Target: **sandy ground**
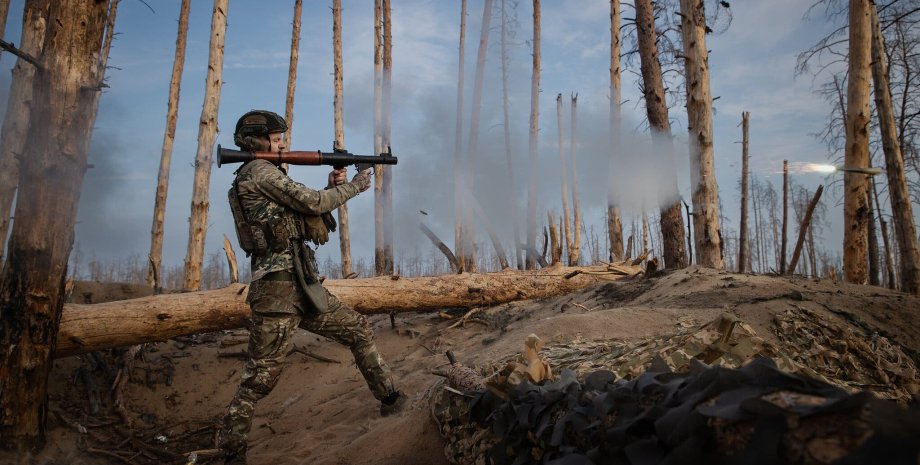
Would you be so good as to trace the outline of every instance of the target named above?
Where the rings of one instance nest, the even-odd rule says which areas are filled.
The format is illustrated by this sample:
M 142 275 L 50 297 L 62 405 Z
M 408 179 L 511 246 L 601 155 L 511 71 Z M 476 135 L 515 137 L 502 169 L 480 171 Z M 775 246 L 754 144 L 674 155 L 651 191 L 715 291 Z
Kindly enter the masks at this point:
M 450 329 L 452 322 L 435 313 L 398 315 L 393 329 L 388 317 L 371 317 L 379 348 L 395 372 L 399 387 L 411 396 L 413 405 L 396 417 L 380 418 L 379 406 L 368 391 L 346 348 L 303 331 L 296 336 L 296 345 L 309 352 L 337 361 L 331 364 L 294 352 L 275 390 L 258 405 L 250 440 L 249 463 L 257 465 L 310 464 L 446 464 L 442 441 L 427 411 L 425 392 L 437 378 L 430 371 L 446 365 L 445 350 L 453 350 L 464 364 L 481 366 L 519 351 L 525 337 L 534 332 L 547 343 L 600 339 L 632 339 L 673 332 L 680 316 L 703 323 L 729 311 L 748 323 L 765 339 L 774 340 L 772 316 L 795 305 L 888 337 L 903 347 L 916 362 L 920 362 L 920 326 L 913 324 L 920 306 L 918 299 L 880 288 L 839 284 L 825 280 L 732 274 L 692 268 L 654 279 L 603 284 L 575 293 L 550 299 L 518 302 L 481 310 L 481 321 Z M 90 416 L 85 387 L 77 373 L 83 363 L 78 356 L 57 360 L 52 373 L 48 447 L 34 463 L 106 464 L 113 463 L 150 463 L 152 452 L 124 459 L 86 450 L 110 437 L 125 437 L 124 441 L 110 440 L 107 444 L 131 445 L 130 434 L 144 438 L 163 437 L 157 446 L 179 453 L 213 444 L 213 423 L 219 420 L 236 388 L 242 368 L 242 359 L 218 354 L 243 351 L 246 331 L 239 330 L 156 344 L 135 367 L 127 391 L 127 408 L 135 426 L 128 433 L 111 410 Z M 162 463 L 185 463 L 181 458 L 162 458 Z M 73 422 L 87 427 L 88 433 L 80 434 Z M 71 424 L 54 413 L 64 411 Z M 202 433 L 192 440 L 196 428 Z

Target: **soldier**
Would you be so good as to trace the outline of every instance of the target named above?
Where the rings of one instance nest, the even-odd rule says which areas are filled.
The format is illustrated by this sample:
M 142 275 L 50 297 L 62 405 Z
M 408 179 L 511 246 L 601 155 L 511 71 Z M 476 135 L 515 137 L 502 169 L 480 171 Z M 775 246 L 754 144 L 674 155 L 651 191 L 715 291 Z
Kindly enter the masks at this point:
M 360 172 L 348 183 L 345 168 L 332 170 L 326 190 L 312 190 L 292 180 L 277 163 L 265 160 L 254 160 L 242 165 L 228 193 L 241 248 L 251 257 L 252 281 L 247 299 L 252 311 L 250 326 L 249 354 L 238 389 L 227 410 L 220 437 L 226 464 L 245 463 L 246 438 L 251 426 L 255 403 L 271 392 L 280 376 L 294 330 L 298 327 L 348 346 L 373 395 L 381 402 L 380 412 L 383 417 L 399 411 L 406 405 L 406 396 L 394 387 L 389 369 L 374 345 L 372 330 L 364 316 L 346 306 L 320 284 L 313 248 L 306 243 L 323 244 L 337 225 L 330 212 L 370 187 L 369 171 Z M 270 111 L 255 110 L 244 114 L 235 126 L 234 141 L 241 150 L 281 152 L 287 150 L 283 135 L 288 126 L 282 117 Z

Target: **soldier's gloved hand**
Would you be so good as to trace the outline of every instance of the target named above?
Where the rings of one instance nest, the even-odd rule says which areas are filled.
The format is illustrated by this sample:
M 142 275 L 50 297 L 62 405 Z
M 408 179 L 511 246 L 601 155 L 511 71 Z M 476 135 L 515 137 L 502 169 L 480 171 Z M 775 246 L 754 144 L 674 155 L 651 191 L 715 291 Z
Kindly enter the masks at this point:
M 370 174 L 370 170 L 359 171 L 353 178 L 351 183 L 357 187 L 359 193 L 366 191 L 370 187 L 371 181 Z
M 339 169 L 335 169 L 331 171 L 328 177 L 328 186 L 332 187 L 343 184 L 347 181 L 347 169 L 344 167 Z

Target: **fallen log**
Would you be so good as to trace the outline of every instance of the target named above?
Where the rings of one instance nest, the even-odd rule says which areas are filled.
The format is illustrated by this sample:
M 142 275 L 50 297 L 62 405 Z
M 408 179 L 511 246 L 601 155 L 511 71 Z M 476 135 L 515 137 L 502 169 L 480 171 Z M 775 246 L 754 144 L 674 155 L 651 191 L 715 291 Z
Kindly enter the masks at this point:
M 123 346 L 166 340 L 177 336 L 240 328 L 247 324 L 250 310 L 245 302 L 247 284 L 232 284 L 222 289 L 178 294 L 164 294 L 128 300 L 87 305 L 66 304 L 62 315 L 55 356 L 60 357 Z M 553 296 L 572 292 L 599 282 L 619 279 L 624 276 L 606 273 L 608 266 L 578 267 L 559 267 L 539 270 L 521 271 L 508 270 L 494 273 L 468 273 L 430 277 L 403 278 L 386 276 L 373 278 L 327 280 L 324 285 L 342 301 L 362 314 L 434 311 L 446 308 L 469 308 L 496 305 L 512 301 Z M 633 276 L 642 270 L 637 267 L 619 266 L 619 271 L 627 270 Z M 566 280 L 564 276 L 580 269 L 577 276 Z

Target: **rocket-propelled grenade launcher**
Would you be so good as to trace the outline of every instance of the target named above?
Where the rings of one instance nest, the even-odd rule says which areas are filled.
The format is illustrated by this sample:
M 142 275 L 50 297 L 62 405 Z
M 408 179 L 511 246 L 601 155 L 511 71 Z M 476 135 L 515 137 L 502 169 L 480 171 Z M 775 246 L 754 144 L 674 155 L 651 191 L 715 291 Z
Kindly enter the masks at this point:
M 358 171 L 369 169 L 376 165 L 396 165 L 398 160 L 388 147 L 388 151 L 376 156 L 357 155 L 344 151 L 323 152 L 319 151 L 258 152 L 242 151 L 224 148 L 218 145 L 217 150 L 217 165 L 237 163 L 244 163 L 256 159 L 263 159 L 279 163 L 285 163 L 293 165 L 311 165 L 315 166 L 322 165 L 332 166 L 338 169 L 351 165 L 355 165 Z

